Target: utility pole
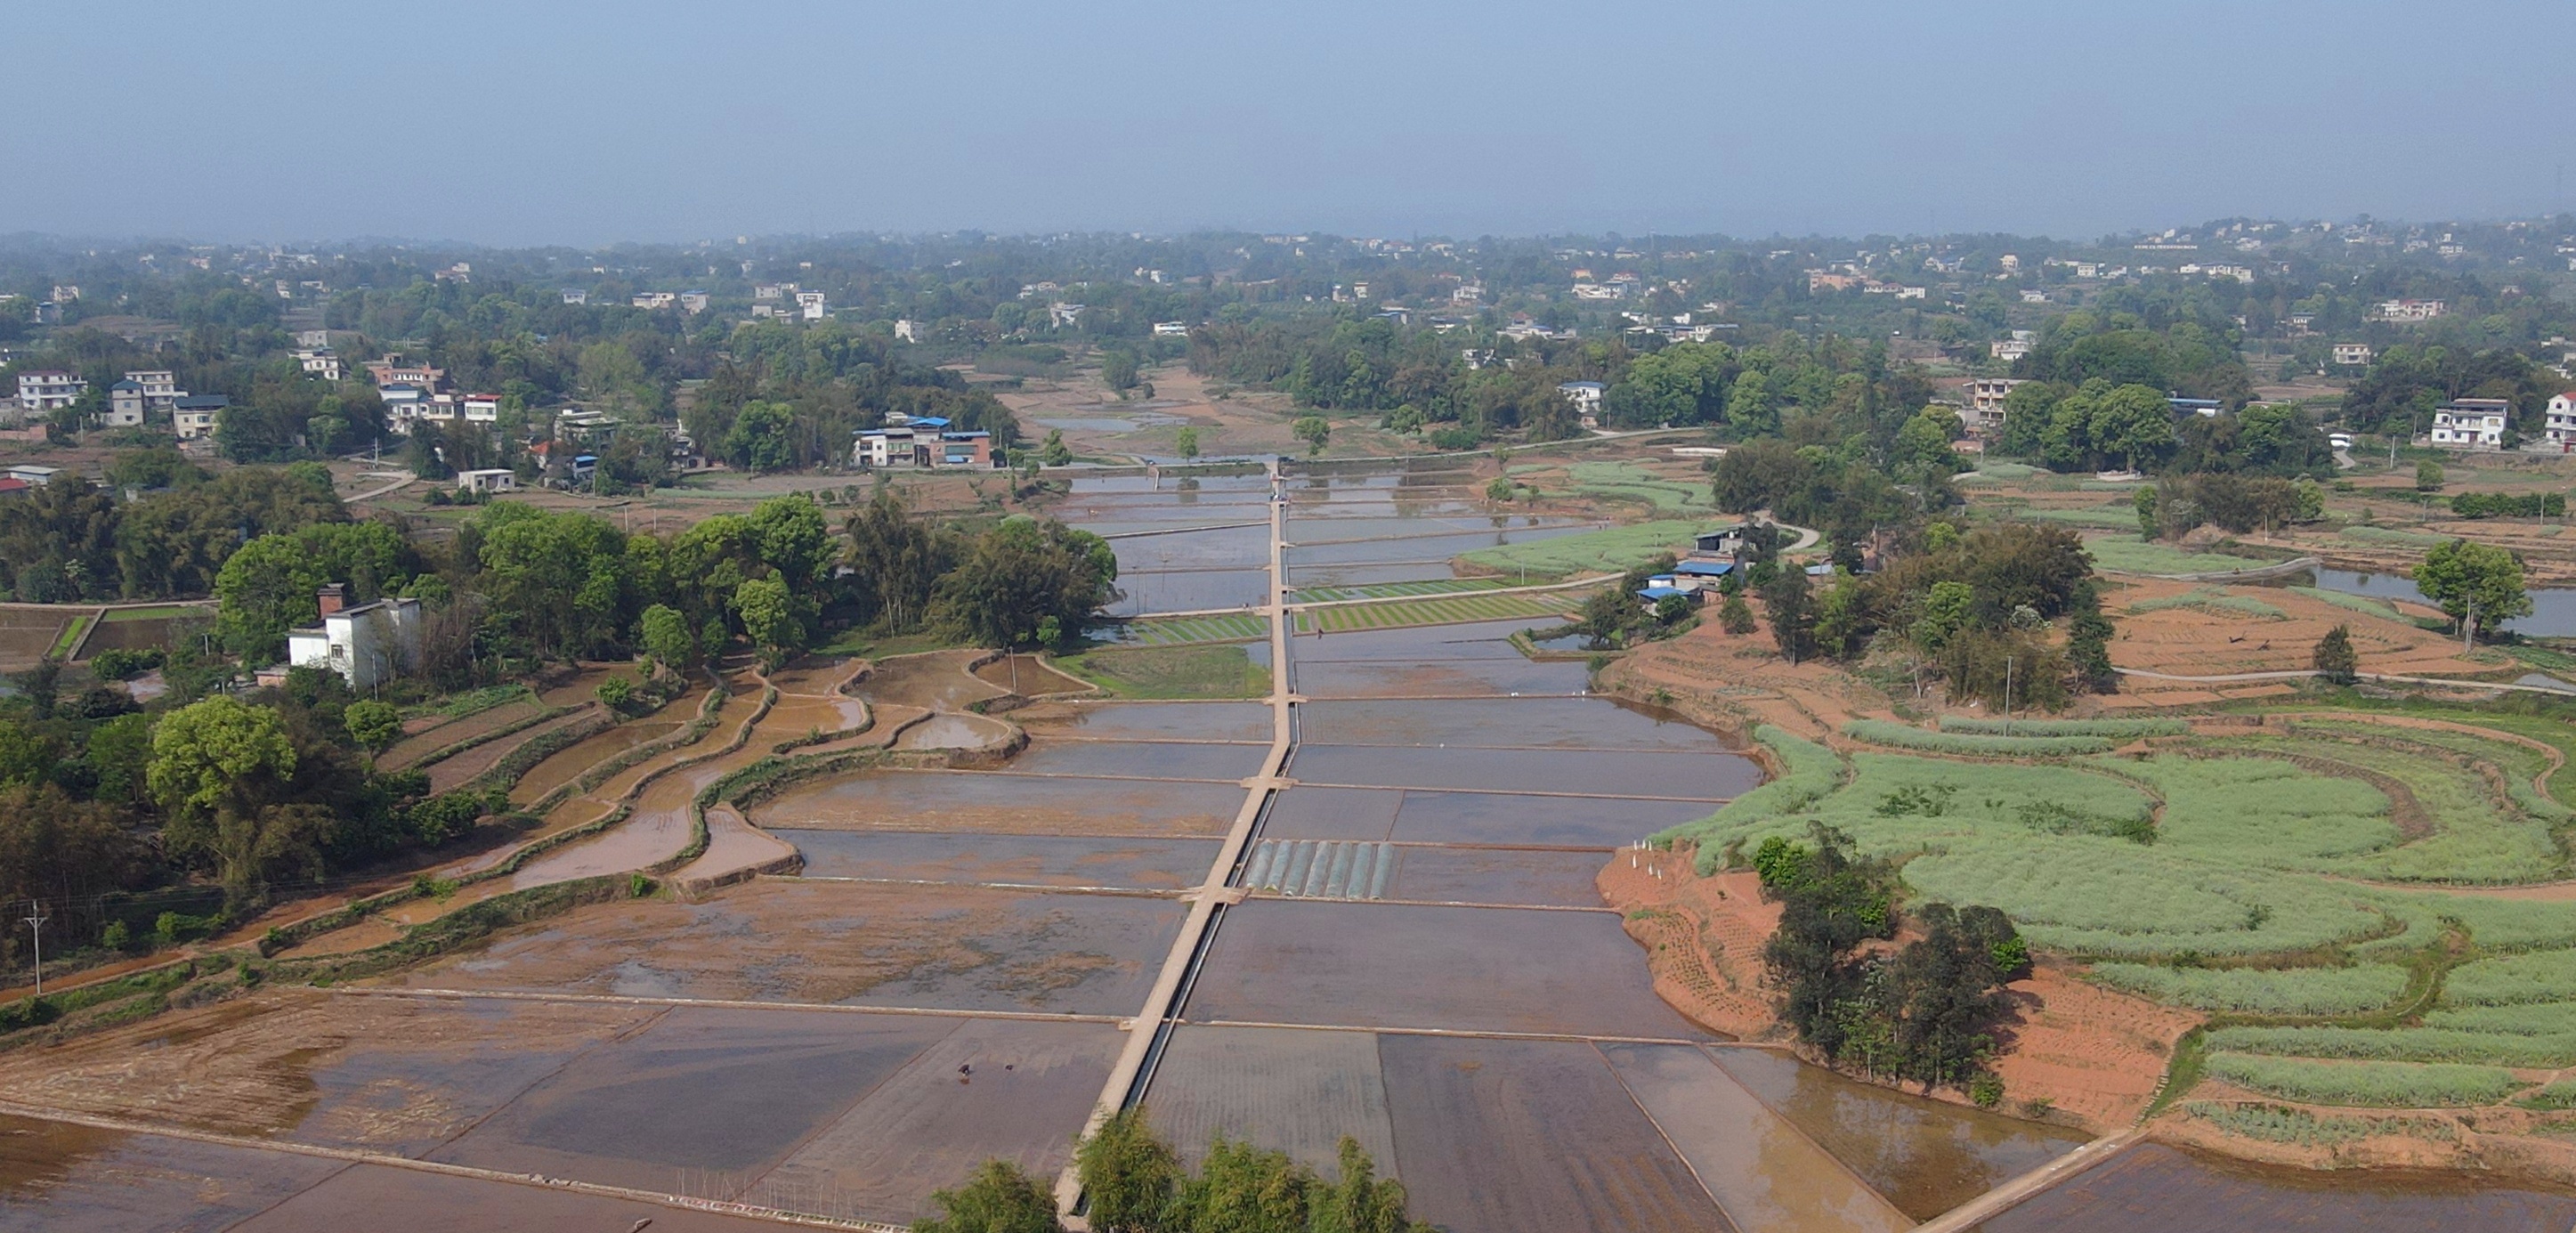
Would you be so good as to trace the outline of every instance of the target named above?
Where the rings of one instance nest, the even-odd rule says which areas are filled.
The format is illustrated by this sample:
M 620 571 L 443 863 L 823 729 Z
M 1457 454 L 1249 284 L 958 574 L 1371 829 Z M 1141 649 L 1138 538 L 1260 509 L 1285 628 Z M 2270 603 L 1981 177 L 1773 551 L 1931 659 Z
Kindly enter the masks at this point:
M 31 901 L 31 914 L 24 919 L 30 924 L 34 940 L 34 975 L 35 997 L 42 998 L 41 947 L 41 928 L 50 920 L 41 902 Z
M 2473 650 L 2472 641 L 2476 622 L 2477 602 L 2476 596 L 2472 594 L 2467 599 L 2467 613 L 2462 622 L 2463 630 L 2463 651 L 2465 656 Z
M 2005 702 L 2004 735 L 2009 738 L 2012 710 L 2012 699 L 2015 668 L 2017 664 L 2017 656 L 2007 653 L 2007 686 Z

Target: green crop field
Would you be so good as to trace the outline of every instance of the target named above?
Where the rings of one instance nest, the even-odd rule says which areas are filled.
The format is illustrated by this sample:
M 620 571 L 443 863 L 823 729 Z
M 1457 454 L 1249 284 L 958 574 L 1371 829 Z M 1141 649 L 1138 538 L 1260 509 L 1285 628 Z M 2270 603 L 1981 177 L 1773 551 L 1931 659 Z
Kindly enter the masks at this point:
M 2225 572 L 2263 568 L 2266 563 L 2245 558 L 2220 554 L 2196 553 L 2158 543 L 2143 542 L 2133 535 L 2123 536 L 2101 536 L 2088 539 L 2085 545 L 2099 567 L 2114 572 L 2157 575 Z
M 1379 598 L 1460 594 L 1497 589 L 1513 585 L 1509 579 L 1480 577 L 1342 586 L 1326 586 L 1293 588 L 1294 602 L 1304 603 L 1327 602 L 1363 598 Z
M 2113 748 L 2111 739 L 2090 735 L 2012 735 L 1930 731 L 1897 722 L 1874 720 L 1853 720 L 1844 726 L 1844 735 L 1873 744 L 1961 755 L 2002 755 L 2057 756 L 2099 752 Z
M 2181 968 L 2125 963 L 2097 963 L 2091 975 L 2106 985 L 2161 1001 L 2203 1010 L 2312 1015 L 2365 1012 L 2387 1006 L 2399 997 L 2408 984 L 2408 970 L 2389 964 L 2362 964 L 2341 968 L 2298 968 L 2279 970 L 2248 968 Z
M 1568 490 L 1577 495 L 1640 504 L 1660 515 L 1669 516 L 1698 511 L 1714 511 L 1711 486 L 1705 481 L 1693 482 L 1661 476 L 1634 461 L 1577 461 L 1568 468 Z
M 2555 1034 L 2494 1033 L 2435 1027 L 2382 1029 L 2338 1026 L 2241 1026 L 2218 1029 L 2207 1036 L 2210 1047 L 2248 1053 L 2326 1058 L 2496 1065 L 2526 1068 L 2557 1068 L 2576 1063 L 2576 1025 Z
M 2288 589 L 2297 593 L 2358 612 L 2390 619 L 2400 619 L 2400 613 L 2394 605 L 2383 600 L 2315 587 L 2295 586 Z
M 1359 630 L 1562 616 L 1580 603 L 1580 596 L 1566 593 L 1517 593 L 1340 605 L 1296 612 L 1296 632 L 1312 632 L 1320 628 L 1325 633 Z
M 2339 537 L 2359 543 L 2380 546 L 2417 547 L 2432 547 L 2449 542 L 2447 537 L 2429 533 L 2371 526 L 2352 526 L 2343 528 L 2338 533 Z
M 2222 1052 L 2209 1055 L 2206 1068 L 2212 1076 L 2264 1094 L 2321 1104 L 2416 1108 L 2493 1104 L 2532 1084 L 2499 1067 L 2447 1064 L 2318 1061 Z
M 2142 613 L 2177 608 L 2195 608 L 2219 614 L 2271 620 L 2286 619 L 2287 614 L 2276 606 L 2249 596 L 2232 595 L 2215 586 L 2203 586 L 2178 595 L 2141 600 L 2128 605 L 2127 612 Z
M 1129 637 L 1142 644 L 1152 646 L 1265 639 L 1269 632 L 1266 618 L 1245 613 L 1216 616 L 1137 620 L 1126 622 L 1123 627 Z
M 1723 520 L 1663 520 L 1611 527 L 1541 540 L 1474 550 L 1463 555 L 1463 560 L 1518 580 L 1520 576 L 1543 580 L 1579 574 L 1622 571 L 1647 562 L 1660 555 L 1688 550 L 1696 534 L 1726 525 Z
M 1269 672 L 1251 660 L 1243 646 L 1218 644 L 1191 646 L 1125 646 L 1099 647 L 1056 660 L 1058 666 L 1125 699 L 1219 699 L 1259 697 L 1270 692 Z
M 2024 718 L 2008 720 L 1996 718 L 1943 715 L 1938 722 L 1939 731 L 1945 732 L 2043 737 L 2050 736 L 2088 736 L 2127 739 L 2155 736 L 2178 736 L 2190 732 L 2189 724 L 2185 720 L 2157 718 L 2076 720 L 2072 719 Z

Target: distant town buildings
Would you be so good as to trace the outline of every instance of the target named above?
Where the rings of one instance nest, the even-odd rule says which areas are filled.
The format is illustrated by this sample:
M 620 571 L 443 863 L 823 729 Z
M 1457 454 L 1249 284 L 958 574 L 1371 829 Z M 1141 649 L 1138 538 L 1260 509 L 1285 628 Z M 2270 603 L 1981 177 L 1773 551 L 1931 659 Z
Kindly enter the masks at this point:
M 2448 306 L 2444 300 L 2394 299 L 2380 302 L 2373 312 L 2374 319 L 2392 322 L 2419 322 L 2444 315 Z

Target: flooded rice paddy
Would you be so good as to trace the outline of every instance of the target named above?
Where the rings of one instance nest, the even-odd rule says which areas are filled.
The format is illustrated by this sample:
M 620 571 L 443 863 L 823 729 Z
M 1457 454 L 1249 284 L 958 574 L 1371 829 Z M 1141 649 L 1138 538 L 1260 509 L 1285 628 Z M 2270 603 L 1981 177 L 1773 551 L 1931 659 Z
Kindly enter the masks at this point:
M 739 750 L 645 780 L 670 757 L 619 773 L 547 822 L 596 816 L 641 782 L 628 823 L 529 864 L 546 879 L 636 868 L 679 848 L 694 793 L 789 736 L 852 727 L 873 707 L 877 738 L 918 750 L 985 747 L 1025 729 L 1028 747 L 986 769 L 872 769 L 796 785 L 722 822 L 726 836 L 795 847 L 805 875 L 581 908 L 348 992 L 278 991 L 0 1059 L 0 1101 L 200 1130 L 223 1143 L 0 1117 L 0 1229 L 467 1227 L 740 1230 L 775 1224 L 667 1204 L 667 1194 L 899 1225 L 933 1213 L 928 1196 L 996 1156 L 1052 1180 L 1097 1103 L 1133 1101 L 1192 1159 L 1218 1134 L 1282 1150 L 1328 1173 L 1345 1134 L 1409 1187 L 1415 1213 L 1443 1230 L 1898 1230 L 2072 1151 L 2082 1136 L 1858 1083 L 1701 1029 L 1656 997 L 1642 953 L 1592 887 L 1623 844 L 1707 812 L 1760 781 L 1756 766 L 1705 730 L 1587 694 L 1583 663 L 1532 663 L 1510 645 L 1511 622 L 1311 636 L 1248 648 L 1297 703 L 1050 700 L 987 719 L 971 703 L 1085 686 L 1028 660 L 970 670 L 971 651 L 889 658 L 844 697 L 845 664 L 804 664 L 777 675 L 781 700 Z M 1305 477 L 1288 484 L 1286 578 L 1271 578 L 1266 477 L 1077 479 L 1062 516 L 1117 538 L 1129 611 L 1265 604 L 1272 588 L 1445 577 L 1457 551 L 1580 530 L 1570 521 L 1491 518 L 1462 472 Z M 1986 1222 L 1985 1229 L 2447 1228 L 2560 1233 L 2576 1218 L 2576 1200 L 2532 1190 L 2314 1181 L 2137 1146 Z M 660 720 L 595 736 L 542 763 L 520 789 L 529 800 L 694 715 L 695 697 Z M 1214 879 L 1232 884 L 1201 939 L 1185 896 Z M 1261 779 L 1286 714 L 1286 788 Z M 683 756 L 722 748 L 742 713 L 726 720 Z M 1168 961 L 1187 969 L 1174 996 L 1155 986 Z M 365 1164 L 277 1149 L 370 1152 Z

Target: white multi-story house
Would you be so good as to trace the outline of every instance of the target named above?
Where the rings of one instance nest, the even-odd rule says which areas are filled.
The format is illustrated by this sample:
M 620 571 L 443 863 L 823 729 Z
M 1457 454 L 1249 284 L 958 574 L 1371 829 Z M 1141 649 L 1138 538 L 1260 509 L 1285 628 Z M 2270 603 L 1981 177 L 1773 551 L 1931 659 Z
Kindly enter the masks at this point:
M 646 292 L 633 295 L 630 302 L 633 308 L 654 310 L 669 306 L 677 301 L 677 294 L 666 292 Z
M 461 402 L 463 417 L 466 421 L 487 424 L 496 422 L 502 396 L 495 394 L 469 394 L 462 397 Z
M 396 385 L 383 388 L 380 392 L 384 405 L 386 423 L 389 430 L 404 436 L 410 435 L 414 423 L 421 418 L 428 396 L 426 390 L 416 385 Z
M 2372 362 L 2375 352 L 2371 345 L 2363 343 L 2336 343 L 2332 349 L 2332 362 L 2339 366 L 2366 366 Z
M 801 318 L 808 321 L 820 321 L 826 316 L 826 293 L 818 292 L 798 291 L 795 296 Z
M 698 291 L 682 292 L 678 298 L 678 302 L 685 312 L 692 314 L 704 313 L 708 308 L 710 303 L 708 293 Z
M 187 392 L 176 387 L 174 373 L 168 370 L 135 370 L 124 373 L 124 380 L 139 385 L 144 401 L 144 409 L 148 412 L 166 411 Z
M 173 415 L 174 431 L 181 440 L 191 440 L 212 436 L 217 426 L 221 413 L 228 405 L 229 399 L 223 395 L 183 395 L 173 403 Z
M 35 370 L 19 373 L 17 379 L 18 404 L 21 411 L 31 413 L 44 413 L 69 407 L 88 391 L 86 380 L 75 374 L 57 370 Z
M 2502 448 L 2502 439 L 2509 423 L 2511 408 L 2509 401 L 2500 399 L 2457 399 L 2435 410 L 2429 435 L 2430 444 L 2449 448 L 2493 449 Z
M 2547 404 L 2545 433 L 2548 440 L 2566 447 L 2576 444 L 2576 390 L 2554 395 Z
M 2024 382 L 2008 378 L 1979 378 L 1971 381 L 1967 388 L 1969 411 L 1969 426 L 1984 432 L 2000 432 L 2007 419 L 2006 402 L 2011 390 Z
M 1154 322 L 1152 328 L 1156 336 L 1187 337 L 1190 331 L 1188 324 L 1184 321 L 1176 321 Z
M 2377 307 L 2374 315 L 2384 321 L 2417 321 L 2428 320 L 2443 315 L 2448 307 L 2443 300 L 2394 299 L 2381 302 Z
M 564 289 L 560 291 L 561 302 L 567 305 L 586 305 L 588 293 L 585 289 Z
M 342 362 L 330 348 L 298 348 L 292 353 L 304 372 L 328 382 L 339 382 L 344 374 Z
M 2009 362 L 2019 360 L 2028 354 L 2035 344 L 2035 332 L 2027 330 L 2013 330 L 2006 339 L 1997 340 L 1990 344 L 1990 351 L 1994 359 Z
M 419 667 L 422 625 L 418 599 L 392 598 L 349 607 L 347 585 L 333 582 L 320 589 L 320 624 L 288 633 L 289 664 L 324 669 L 340 673 L 353 689 L 365 691 Z
M 1559 384 L 1558 391 L 1574 405 L 1582 427 L 1589 429 L 1597 428 L 1603 400 L 1607 388 L 1604 383 L 1595 381 L 1570 381 Z

